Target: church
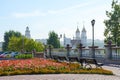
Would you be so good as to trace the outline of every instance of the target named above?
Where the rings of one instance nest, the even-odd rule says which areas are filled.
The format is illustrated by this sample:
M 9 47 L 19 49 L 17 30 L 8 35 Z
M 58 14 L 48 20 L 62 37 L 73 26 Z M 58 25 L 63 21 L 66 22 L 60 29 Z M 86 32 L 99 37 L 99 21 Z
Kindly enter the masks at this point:
M 74 39 L 68 38 L 66 37 L 64 33 L 64 45 L 65 47 L 68 43 L 74 50 L 81 42 L 82 44 L 82 45 L 86 47 L 87 45 L 87 41 L 86 30 L 84 26 L 83 27 L 83 28 L 81 32 L 81 36 L 80 33 L 80 31 L 78 27 L 77 28 L 75 33 L 75 37 L 72 38 Z
M 75 33 L 75 37 L 72 38 L 74 39 L 68 38 L 66 37 L 64 33 L 64 35 L 63 40 L 64 38 L 63 43 L 65 48 L 66 47 L 68 43 L 74 50 L 80 43 L 85 47 L 87 47 L 87 41 L 86 30 L 84 26 L 83 27 L 82 32 L 81 30 L 81 34 L 80 35 L 80 31 L 78 27 L 78 25 Z M 31 39 L 31 35 L 30 32 L 29 27 L 26 27 L 25 33 L 25 37 L 26 37 L 30 39 Z M 41 42 L 44 44 L 47 44 L 47 39 L 37 39 L 34 41 Z
M 27 25 L 25 32 L 25 37 L 26 37 L 30 39 L 31 37 L 30 31 L 28 26 Z

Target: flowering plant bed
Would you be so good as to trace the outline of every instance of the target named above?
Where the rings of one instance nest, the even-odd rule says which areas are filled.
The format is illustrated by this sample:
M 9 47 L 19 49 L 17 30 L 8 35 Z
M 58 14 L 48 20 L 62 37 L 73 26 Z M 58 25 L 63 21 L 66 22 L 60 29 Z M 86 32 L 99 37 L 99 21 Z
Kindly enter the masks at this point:
M 19 75 L 23 74 L 21 75 L 26 74 L 51 74 L 49 73 L 53 74 L 66 73 L 83 74 L 103 74 L 110 75 L 114 74 L 110 71 L 103 69 L 94 68 L 90 70 L 81 68 L 81 66 L 77 63 L 70 63 L 62 62 L 58 62 L 54 60 L 39 58 L 32 58 L 32 59 L 16 60 L 1 60 L 0 63 L 0 74 L 1 76 L 10 75 Z

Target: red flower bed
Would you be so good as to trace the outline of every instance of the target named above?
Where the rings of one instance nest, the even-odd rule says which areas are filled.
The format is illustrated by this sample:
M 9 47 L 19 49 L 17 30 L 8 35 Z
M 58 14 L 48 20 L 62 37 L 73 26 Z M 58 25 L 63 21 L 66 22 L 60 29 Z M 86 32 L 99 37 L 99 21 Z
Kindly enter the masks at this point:
M 36 59 L 32 59 L 18 60 L 4 60 L 0 61 L 0 69 L 5 69 L 9 67 L 13 68 L 14 70 L 18 69 L 31 68 L 43 68 L 49 66 L 54 66 L 59 68 L 62 67 L 66 66 L 67 64 L 64 63 L 64 64 L 59 63 L 52 60 L 47 60 L 42 58 L 38 59 L 40 58 L 34 58 Z
M 78 73 L 76 74 L 81 73 L 87 73 L 91 74 L 89 73 L 96 74 L 113 74 L 112 72 L 107 70 L 101 69 L 93 69 L 89 71 L 90 70 L 80 68 L 80 65 L 75 63 L 68 63 L 62 62 L 58 62 L 54 60 L 39 58 L 34 58 L 32 59 L 13 60 L 1 60 L 0 63 L 0 75 L 9 75 L 24 74 L 44 74 L 55 73 L 53 74 L 60 73 Z

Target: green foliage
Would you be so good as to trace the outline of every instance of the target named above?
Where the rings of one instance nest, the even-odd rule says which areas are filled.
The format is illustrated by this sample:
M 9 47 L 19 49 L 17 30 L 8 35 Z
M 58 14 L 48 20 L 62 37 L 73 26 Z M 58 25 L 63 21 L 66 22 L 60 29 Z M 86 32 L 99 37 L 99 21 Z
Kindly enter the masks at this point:
M 32 54 L 20 54 L 14 57 L 17 59 L 26 59 L 33 58 Z
M 9 31 L 4 33 L 4 42 L 2 48 L 3 51 L 7 51 L 8 49 L 8 47 L 9 39 L 14 36 L 16 37 L 20 37 L 21 35 L 21 33 L 16 31 L 16 32 L 12 30 Z
M 49 37 L 47 41 L 47 44 L 50 45 L 51 45 L 55 48 L 60 48 L 60 42 L 57 34 L 53 31 L 49 33 Z
M 8 48 L 9 51 L 20 51 L 22 48 L 22 44 L 21 37 L 19 38 L 14 36 L 9 39 Z
M 104 33 L 105 38 L 105 42 L 107 42 L 109 38 L 111 39 L 113 43 L 114 43 L 118 46 L 120 46 L 120 3 L 119 5 L 118 1 L 115 1 L 113 0 L 111 5 L 112 7 L 110 8 L 112 8 L 111 12 L 107 11 L 106 10 L 106 14 L 108 18 L 108 19 L 104 21 L 106 27 Z
M 8 46 L 8 50 L 13 51 L 22 51 L 20 50 L 24 49 L 24 51 L 30 52 L 34 49 L 39 52 L 43 51 L 44 47 L 40 42 L 37 42 L 32 39 L 29 39 L 23 36 L 18 38 L 19 37 L 14 37 L 14 36 L 10 38 Z

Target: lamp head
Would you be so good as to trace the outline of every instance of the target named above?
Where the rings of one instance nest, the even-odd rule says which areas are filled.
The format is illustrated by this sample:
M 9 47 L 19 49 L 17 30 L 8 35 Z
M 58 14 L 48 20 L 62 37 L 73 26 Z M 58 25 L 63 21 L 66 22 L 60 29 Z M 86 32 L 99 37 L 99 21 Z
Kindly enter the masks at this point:
M 91 22 L 92 26 L 94 26 L 95 22 L 94 18 Z

